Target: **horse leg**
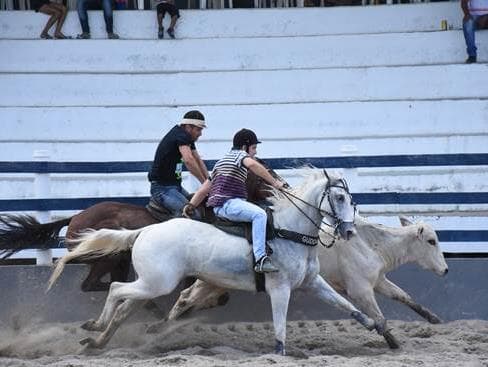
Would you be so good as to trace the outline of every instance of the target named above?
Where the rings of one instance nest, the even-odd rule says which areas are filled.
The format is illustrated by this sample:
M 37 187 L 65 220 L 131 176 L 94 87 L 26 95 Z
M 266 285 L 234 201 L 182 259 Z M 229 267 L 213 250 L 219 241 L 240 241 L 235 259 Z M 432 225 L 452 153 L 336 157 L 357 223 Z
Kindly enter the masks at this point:
M 118 305 L 113 316 L 108 325 L 106 329 L 98 336 L 96 340 L 92 338 L 87 338 L 80 341 L 80 344 L 84 345 L 88 348 L 102 348 L 106 345 L 120 325 L 125 320 L 136 310 L 142 305 L 146 302 L 146 300 L 134 299 L 127 299 Z
M 127 251 L 116 255 L 111 258 L 112 262 L 112 267 L 110 270 L 111 282 L 117 281 L 122 282 L 127 282 L 129 274 L 131 261 L 131 252 Z
M 400 345 L 399 343 L 387 327 L 387 321 L 381 311 L 375 297 L 374 291 L 370 284 L 366 282 L 361 282 L 353 284 L 347 284 L 347 293 L 357 307 L 358 307 L 371 318 L 375 321 L 375 328 L 378 333 L 384 337 L 388 345 L 392 349 L 397 349 Z
M 201 280 L 197 280 L 192 286 L 182 291 L 177 301 L 169 313 L 168 320 L 175 320 L 185 313 L 191 310 L 198 310 L 210 308 L 225 304 L 228 300 L 228 294 L 226 289 L 215 286 Z
M 113 315 L 118 304 L 123 300 L 139 300 L 138 304 L 142 304 L 156 297 L 168 294 L 175 289 L 182 276 L 181 272 L 176 270 L 165 274 L 146 272 L 146 280 L 142 275 L 135 282 L 125 283 L 113 282 L 110 287 L 110 290 L 102 313 L 97 321 L 89 321 L 82 326 L 89 330 L 105 330 L 103 335 L 96 341 L 90 340 L 86 341 L 88 347 L 101 347 L 105 345 L 123 320 L 128 307 L 131 311 L 131 302 L 127 302 L 125 306 L 120 309 L 119 314 L 115 320 Z M 113 326 L 108 327 L 110 320 L 114 320 Z
M 226 289 L 217 287 L 201 280 L 197 280 L 194 284 L 180 292 L 180 296 L 170 311 L 166 319 L 162 321 L 152 324 L 147 330 L 148 333 L 156 333 L 161 331 L 167 321 L 172 321 L 177 319 L 184 314 L 190 311 L 206 309 L 226 304 L 229 298 L 229 295 Z
M 390 298 L 398 301 L 405 304 L 421 316 L 427 320 L 431 323 L 435 324 L 442 323 L 442 320 L 434 313 L 427 308 L 415 302 L 408 293 L 407 293 L 399 287 L 390 281 L 386 277 L 382 277 L 384 278 L 380 280 L 375 288 L 378 292 Z
M 106 327 L 111 319 L 113 315 L 115 308 L 122 299 L 120 295 L 118 290 L 126 284 L 124 283 L 114 282 L 110 285 L 110 289 L 102 312 L 98 320 L 89 320 L 82 325 L 81 324 L 81 328 L 91 331 L 103 331 Z
M 376 326 L 375 321 L 371 319 L 366 315 L 360 311 L 351 303 L 339 294 L 318 274 L 315 278 L 305 285 L 305 289 L 313 294 L 323 301 L 328 303 L 338 308 L 350 313 L 351 316 L 362 325 L 369 330 L 373 330 Z
M 108 268 L 112 265 L 109 260 L 101 260 L 95 262 L 90 265 L 90 269 L 89 273 L 81 285 L 82 292 L 99 291 L 108 291 L 110 287 L 110 282 L 101 282 L 102 277 L 109 272 Z
M 276 342 L 275 347 L 275 353 L 281 355 L 285 355 L 286 325 L 287 314 L 290 296 L 290 287 L 282 285 L 274 286 L 268 282 L 267 289 L 269 296 L 270 294 L 272 308 L 273 322 L 275 333 L 275 338 Z

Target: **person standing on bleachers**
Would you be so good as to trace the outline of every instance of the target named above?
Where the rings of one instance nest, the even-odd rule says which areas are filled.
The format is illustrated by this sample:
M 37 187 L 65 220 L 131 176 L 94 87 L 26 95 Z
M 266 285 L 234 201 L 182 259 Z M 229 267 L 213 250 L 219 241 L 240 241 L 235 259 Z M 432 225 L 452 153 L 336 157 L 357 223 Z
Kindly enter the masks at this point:
M 87 9 L 99 9 L 100 1 L 102 6 L 107 34 L 109 39 L 119 39 L 119 36 L 113 32 L 113 17 L 112 0 L 77 0 L 77 10 L 82 30 L 82 33 L 77 36 L 77 39 L 89 39 L 91 38 L 89 25 L 88 20 L 88 16 Z
M 180 16 L 178 8 L 174 4 L 174 0 L 162 0 L 156 7 L 157 11 L 158 31 L 158 38 L 163 40 L 164 36 L 164 29 L 162 23 L 164 17 L 166 12 L 170 15 L 171 19 L 170 25 L 167 30 L 169 36 L 174 39 L 175 37 L 174 29 L 177 20 Z
M 31 0 L 31 7 L 35 12 L 39 12 L 50 16 L 42 32 L 41 33 L 40 38 L 45 39 L 52 39 L 53 37 L 49 35 L 49 31 L 53 25 L 57 22 L 54 34 L 54 39 L 64 39 L 71 38 L 64 35 L 61 31 L 63 25 L 67 14 L 67 8 L 62 4 L 58 3 L 48 0 Z
M 467 49 L 468 58 L 466 59 L 466 63 L 477 63 L 477 49 L 475 41 L 475 31 L 478 29 L 484 29 L 488 28 L 488 0 L 461 0 L 461 7 L 464 14 L 463 21 L 463 31 Z

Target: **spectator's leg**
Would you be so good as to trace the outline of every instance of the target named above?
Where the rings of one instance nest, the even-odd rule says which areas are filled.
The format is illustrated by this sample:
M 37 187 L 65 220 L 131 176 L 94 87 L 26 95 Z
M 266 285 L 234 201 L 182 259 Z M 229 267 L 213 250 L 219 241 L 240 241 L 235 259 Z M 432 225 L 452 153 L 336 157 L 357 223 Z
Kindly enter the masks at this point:
M 39 8 L 39 12 L 43 13 L 50 16 L 44 28 L 41 33 L 40 37 L 43 38 L 51 38 L 51 36 L 49 36 L 48 32 L 57 20 L 61 17 L 61 13 L 55 8 L 50 5 L 52 4 L 44 4 Z
M 476 20 L 477 17 L 473 16 L 471 16 L 467 21 L 463 22 L 463 31 L 466 44 L 468 57 L 473 58 L 473 56 L 476 60 L 477 50 L 475 42 Z
M 164 37 L 164 30 L 162 22 L 163 22 L 164 14 L 165 14 L 163 9 L 162 8 L 162 3 L 157 5 L 157 13 L 158 31 L 158 37 L 159 39 L 163 39 Z
M 77 11 L 79 18 L 80 23 L 82 30 L 82 34 L 87 35 L 91 34 L 90 33 L 89 25 L 88 23 L 87 4 L 87 0 L 78 0 L 77 3 Z
M 170 24 L 169 29 L 174 30 L 174 28 L 176 24 L 178 18 L 176 15 L 171 17 L 171 21 Z
M 102 4 L 104 16 L 104 18 L 106 26 L 106 31 L 109 36 L 109 38 L 112 38 L 111 35 L 114 35 L 113 28 L 113 15 L 112 4 L 111 0 L 102 0 Z
M 56 3 L 51 3 L 51 5 L 57 9 L 61 14 L 60 18 L 58 19 L 55 31 L 55 37 L 58 38 L 66 38 L 62 32 L 61 31 L 67 15 L 67 9 L 64 5 Z
M 173 5 L 171 5 L 171 7 L 169 10 L 169 12 L 171 16 L 171 22 L 169 27 L 167 31 L 170 37 L 174 39 L 175 37 L 174 28 L 176 24 L 176 22 L 180 15 L 179 14 L 179 10 Z

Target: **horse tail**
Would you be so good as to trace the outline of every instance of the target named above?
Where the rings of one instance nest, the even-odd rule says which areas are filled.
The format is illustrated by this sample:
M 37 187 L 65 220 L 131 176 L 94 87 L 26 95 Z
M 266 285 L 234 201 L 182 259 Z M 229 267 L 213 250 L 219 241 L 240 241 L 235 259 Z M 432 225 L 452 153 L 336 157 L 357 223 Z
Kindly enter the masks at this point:
M 81 233 L 80 236 L 73 240 L 69 240 L 69 243 L 73 243 L 78 244 L 73 250 L 62 257 L 56 263 L 53 272 L 48 282 L 48 292 L 62 272 L 66 264 L 72 260 L 81 258 L 87 260 L 114 254 L 131 249 L 137 238 L 144 228 L 134 230 L 128 230 L 124 229 L 120 230 L 107 229 L 93 230 L 88 230 Z
M 65 226 L 69 225 L 72 217 L 66 218 L 56 221 L 42 224 L 38 222 L 36 218 L 28 215 L 13 215 L 5 214 L 0 216 L 0 258 L 5 259 L 18 252 L 25 249 L 37 248 L 42 249 L 49 249 L 54 242 L 59 242 L 59 231 Z

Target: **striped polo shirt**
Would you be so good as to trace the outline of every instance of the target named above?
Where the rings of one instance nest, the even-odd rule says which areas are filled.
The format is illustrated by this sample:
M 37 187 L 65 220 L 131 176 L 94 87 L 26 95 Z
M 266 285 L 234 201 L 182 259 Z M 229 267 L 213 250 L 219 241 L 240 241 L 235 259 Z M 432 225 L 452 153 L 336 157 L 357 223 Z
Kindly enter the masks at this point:
M 207 204 L 208 206 L 219 207 L 223 205 L 228 199 L 235 198 L 247 198 L 246 182 L 247 174 L 247 169 L 243 164 L 243 159 L 250 156 L 245 151 L 233 149 L 229 152 L 220 160 L 214 166 L 212 174 L 212 183 Z
M 470 0 L 469 3 L 469 10 L 471 15 L 483 15 L 488 14 L 488 0 Z

